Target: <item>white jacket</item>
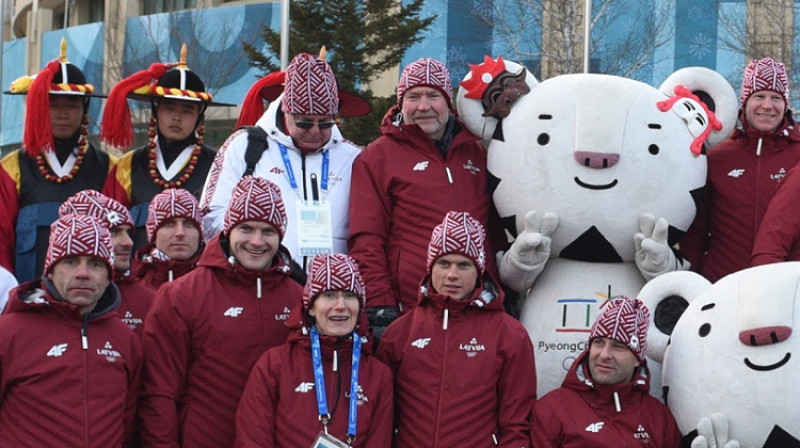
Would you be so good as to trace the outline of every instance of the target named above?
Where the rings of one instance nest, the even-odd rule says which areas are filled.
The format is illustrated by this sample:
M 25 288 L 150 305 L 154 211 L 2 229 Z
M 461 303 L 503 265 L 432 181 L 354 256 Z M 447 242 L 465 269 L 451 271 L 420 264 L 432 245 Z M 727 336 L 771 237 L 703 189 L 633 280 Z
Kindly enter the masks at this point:
M 289 250 L 294 260 L 304 267 L 303 258 L 299 256 L 297 220 L 298 202 L 305 197 L 312 200 L 311 175 L 316 174 L 321 186 L 323 153 L 328 151 L 329 157 L 328 193 L 319 195 L 322 201 L 330 203 L 332 217 L 333 249 L 335 253 L 347 253 L 349 195 L 352 163 L 361 150 L 343 138 L 337 126 L 332 127 L 331 139 L 318 151 L 304 156 L 295 146 L 291 138 L 276 126 L 276 118 L 281 98 L 272 102 L 256 124 L 267 132 L 268 149 L 264 151 L 252 175 L 265 178 L 280 187 L 286 210 L 288 223 L 282 244 Z M 218 152 L 205 184 L 200 204 L 204 214 L 203 223 L 204 234 L 207 241 L 223 230 L 223 220 L 233 190 L 246 170 L 245 154 L 248 143 L 248 134 L 246 130 L 237 130 L 224 143 Z M 293 191 L 287 172 L 287 166 L 284 162 L 279 145 L 280 143 L 287 149 L 291 167 L 299 188 Z

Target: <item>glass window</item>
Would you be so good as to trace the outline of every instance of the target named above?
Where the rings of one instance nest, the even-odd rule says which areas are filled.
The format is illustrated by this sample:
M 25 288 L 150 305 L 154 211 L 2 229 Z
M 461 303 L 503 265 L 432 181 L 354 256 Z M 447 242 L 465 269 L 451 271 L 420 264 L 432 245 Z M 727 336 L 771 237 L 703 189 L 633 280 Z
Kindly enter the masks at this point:
M 146 15 L 183 10 L 197 7 L 197 0 L 145 0 L 144 5 L 144 14 Z

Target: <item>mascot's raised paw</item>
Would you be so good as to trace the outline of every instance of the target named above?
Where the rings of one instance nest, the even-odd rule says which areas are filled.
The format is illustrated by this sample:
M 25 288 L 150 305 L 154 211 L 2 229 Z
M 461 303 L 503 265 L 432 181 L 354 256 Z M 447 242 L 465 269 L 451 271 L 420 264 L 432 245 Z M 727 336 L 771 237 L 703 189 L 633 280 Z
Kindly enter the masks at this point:
M 542 271 L 551 253 L 551 235 L 558 225 L 558 217 L 553 213 L 546 213 L 541 219 L 536 211 L 528 211 L 525 216 L 525 228 L 517 237 L 512 245 L 504 256 L 501 263 L 501 270 L 508 274 L 505 278 L 517 277 L 510 273 L 511 270 L 520 270 L 525 272 L 528 282 L 523 281 L 522 283 L 532 282 L 536 275 Z M 523 285 L 521 289 L 526 289 L 531 285 Z
M 637 267 L 647 281 L 663 273 L 688 269 L 688 261 L 678 259 L 668 241 L 669 225 L 664 218 L 655 219 L 652 214 L 643 214 L 639 220 L 639 232 L 634 235 L 634 240 L 636 252 L 635 258 Z
M 735 440 L 728 440 L 728 422 L 726 416 L 720 413 L 715 413 L 708 417 L 702 418 L 698 424 L 697 428 L 698 436 L 693 439 L 691 444 L 691 448 L 740 448 L 739 442 Z

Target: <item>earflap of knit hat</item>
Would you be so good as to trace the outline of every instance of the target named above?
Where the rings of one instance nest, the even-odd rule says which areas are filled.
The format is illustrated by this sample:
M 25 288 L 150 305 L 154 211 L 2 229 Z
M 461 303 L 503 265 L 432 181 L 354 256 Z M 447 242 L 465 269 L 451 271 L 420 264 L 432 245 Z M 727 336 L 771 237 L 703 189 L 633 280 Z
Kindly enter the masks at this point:
M 303 303 L 306 310 L 310 308 L 314 300 L 324 291 L 349 291 L 355 294 L 360 298 L 361 312 L 365 312 L 366 302 L 366 288 L 357 264 L 353 258 L 344 254 L 319 254 L 312 259 L 303 295 Z
M 232 194 L 224 219 L 224 235 L 229 235 L 231 230 L 240 223 L 246 221 L 258 221 L 267 223 L 278 229 L 281 241 L 285 234 L 287 223 L 287 217 L 280 189 L 277 185 L 261 177 L 245 176 L 237 183 Z
M 283 112 L 292 114 L 315 115 L 325 115 L 334 116 L 338 114 L 339 104 L 338 89 L 335 77 L 331 67 L 323 59 L 315 57 L 307 53 L 302 53 L 294 58 L 286 69 L 286 84 L 281 105 Z
M 114 262 L 113 249 L 109 232 L 99 221 L 88 215 L 69 214 L 58 219 L 50 227 L 51 231 L 48 248 L 45 259 L 44 274 L 49 274 L 55 265 L 64 258 L 74 256 L 87 256 L 99 258 L 105 263 L 109 273 L 113 272 L 113 266 Z
M 146 223 L 147 239 L 150 244 L 154 244 L 157 231 L 163 223 L 172 218 L 185 218 L 190 220 L 195 223 L 202 236 L 202 229 L 201 224 L 202 218 L 196 198 L 190 193 L 184 189 L 176 188 L 165 190 L 153 197 L 148 208 L 148 217 Z
M 790 105 L 788 76 L 784 64 L 776 61 L 769 57 L 751 61 L 745 68 L 740 95 L 740 105 L 743 109 L 747 101 L 753 93 L 764 90 L 779 93 L 783 96 L 787 106 Z
M 646 347 L 647 330 L 650 319 L 650 313 L 646 306 L 639 299 L 628 299 L 626 296 L 609 300 L 591 328 L 589 340 L 599 337 L 614 339 L 626 345 L 636 356 L 640 361 L 644 360 Z
M 442 222 L 433 230 L 428 249 L 427 269 L 429 273 L 436 260 L 443 255 L 456 254 L 464 256 L 472 260 L 481 275 L 484 271 L 486 260 L 484 248 L 485 232 L 482 225 L 467 212 L 449 211 Z
M 120 203 L 94 190 L 89 189 L 78 192 L 63 202 L 58 211 L 60 216 L 71 214 L 88 215 L 100 221 L 106 228 L 110 230 L 122 225 L 127 225 L 131 227 L 135 227 L 130 212 Z
M 445 94 L 448 104 L 452 109 L 452 89 L 449 71 L 443 63 L 431 58 L 422 58 L 407 65 L 404 69 L 397 85 L 397 95 L 398 105 L 402 105 L 403 97 L 408 90 L 417 87 L 424 86 L 436 88 Z

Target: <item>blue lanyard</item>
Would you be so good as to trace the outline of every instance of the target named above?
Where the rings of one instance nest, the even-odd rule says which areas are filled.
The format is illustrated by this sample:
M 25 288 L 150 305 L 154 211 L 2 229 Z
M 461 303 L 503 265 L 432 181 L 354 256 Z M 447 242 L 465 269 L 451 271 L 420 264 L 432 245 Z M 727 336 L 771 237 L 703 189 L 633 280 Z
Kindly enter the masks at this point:
M 324 374 L 321 359 L 321 351 L 319 339 L 319 334 L 316 328 L 312 326 L 311 330 L 312 358 L 313 363 L 316 395 L 318 406 L 319 417 L 322 422 L 326 433 L 327 433 L 327 423 L 331 416 L 328 411 L 324 379 Z M 349 406 L 348 429 L 348 436 L 354 438 L 356 434 L 357 419 L 358 385 L 358 381 L 361 346 L 362 342 L 360 337 L 353 331 L 353 345 L 351 379 Z
M 298 184 L 292 168 L 292 164 L 286 147 L 282 144 L 278 143 L 281 154 L 287 173 L 288 178 L 292 189 L 299 193 Z M 323 158 L 322 163 L 321 173 L 322 178 L 321 183 L 321 189 L 325 195 L 327 194 L 329 173 L 329 151 L 325 150 L 322 154 Z

